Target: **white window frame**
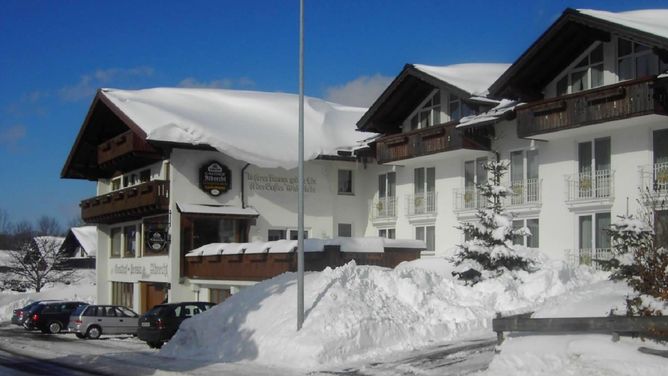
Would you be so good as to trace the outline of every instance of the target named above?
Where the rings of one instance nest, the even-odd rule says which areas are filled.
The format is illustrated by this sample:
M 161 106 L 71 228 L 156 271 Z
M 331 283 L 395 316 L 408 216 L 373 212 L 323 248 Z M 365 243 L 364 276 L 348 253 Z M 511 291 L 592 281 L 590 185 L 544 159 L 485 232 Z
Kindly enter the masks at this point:
M 522 223 L 520 227 L 525 227 L 529 228 L 528 223 L 528 221 L 534 220 L 537 221 L 538 225 L 538 243 L 537 247 L 531 247 L 539 249 L 540 247 L 540 219 L 536 217 L 531 217 L 529 218 L 516 218 L 512 220 L 513 229 L 515 229 L 515 224 L 516 222 L 520 222 Z M 522 239 L 521 245 L 528 247 L 529 247 L 530 238 L 534 237 L 536 235 L 532 233 L 531 237 L 527 236 L 523 236 L 523 241 Z
M 571 63 L 568 68 L 563 71 L 554 81 L 554 89 L 555 97 L 568 94 L 584 91 L 603 86 L 605 85 L 605 46 L 600 41 L 592 44 L 589 48 Z M 573 89 L 573 75 L 579 72 L 585 72 L 587 87 L 581 90 L 575 91 Z M 592 67 L 601 65 L 601 81 L 599 85 L 595 86 L 593 84 Z M 593 64 L 591 61 L 591 54 L 600 46 L 601 50 L 602 60 Z M 564 79 L 568 80 L 567 81 L 566 93 L 559 93 L 558 91 L 559 83 Z M 588 60 L 586 65 L 579 67 L 575 66 L 584 59 Z
M 337 194 L 340 195 L 354 195 L 355 190 L 354 177 L 354 170 L 350 169 L 338 169 L 337 172 Z M 341 172 L 345 172 L 349 173 L 350 181 L 350 190 L 348 191 L 342 191 L 341 188 Z
M 424 240 L 427 247 L 425 251 L 423 252 L 428 253 L 435 253 L 436 247 L 436 229 L 435 224 L 428 224 L 424 225 L 420 225 L 414 226 L 414 238 L 417 240 Z M 433 244 L 433 249 L 429 249 L 429 243 L 427 238 L 428 236 L 428 228 L 433 228 L 433 237 L 434 235 Z M 424 237 L 424 239 L 419 239 L 418 236 L 418 229 L 422 229 Z
M 443 97 L 440 89 L 434 89 L 417 107 L 407 118 L 404 123 L 404 127 L 406 131 L 427 128 L 436 125 L 441 124 L 443 119 L 443 112 L 442 108 L 443 104 Z M 440 103 L 436 104 L 433 103 L 433 98 L 438 97 Z M 413 127 L 413 119 L 417 119 L 416 127 Z M 423 115 L 425 116 L 426 124 L 422 123 Z

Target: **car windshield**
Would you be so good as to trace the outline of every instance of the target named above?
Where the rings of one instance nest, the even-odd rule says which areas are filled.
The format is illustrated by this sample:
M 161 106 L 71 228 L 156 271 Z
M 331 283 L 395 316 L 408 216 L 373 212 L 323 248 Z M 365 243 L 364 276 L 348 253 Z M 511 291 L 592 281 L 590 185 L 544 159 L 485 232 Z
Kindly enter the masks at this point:
M 78 307 L 71 313 L 71 315 L 78 316 L 89 306 L 87 305 L 83 305 Z

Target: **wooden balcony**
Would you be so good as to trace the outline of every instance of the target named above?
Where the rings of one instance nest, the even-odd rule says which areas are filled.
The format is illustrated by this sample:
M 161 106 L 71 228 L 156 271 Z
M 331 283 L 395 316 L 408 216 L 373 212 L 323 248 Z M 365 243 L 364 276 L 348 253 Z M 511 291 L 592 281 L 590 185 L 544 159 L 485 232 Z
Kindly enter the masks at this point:
M 186 277 L 194 279 L 219 280 L 245 280 L 258 281 L 271 278 L 285 272 L 297 272 L 297 253 L 293 251 L 288 253 L 236 254 L 226 255 L 186 256 L 182 273 Z M 321 271 L 327 267 L 340 267 L 354 259 L 358 265 L 373 265 L 394 268 L 401 262 L 414 260 L 420 257 L 420 249 L 386 248 L 383 253 L 341 252 L 339 245 L 325 246 L 323 252 L 304 252 L 305 271 Z
M 137 168 L 153 162 L 162 159 L 161 154 L 141 137 L 130 130 L 100 144 L 97 148 L 97 162 L 99 167 L 103 169 L 110 169 L 124 171 Z
M 102 223 L 107 224 L 137 219 L 149 215 L 167 213 L 169 208 L 169 181 L 155 180 L 100 196 L 84 200 L 80 203 L 82 219 L 88 223 Z
M 668 107 L 668 97 L 665 90 L 668 85 L 668 79 L 652 78 L 633 80 L 545 100 L 529 103 L 516 108 L 519 137 L 530 137 L 547 133 L 576 128 L 588 125 L 652 114 L 666 115 Z
M 481 136 L 475 136 L 467 134 L 460 130 L 456 129 L 457 121 L 443 124 L 404 133 L 388 135 L 376 141 L 376 156 L 379 163 L 385 163 L 428 155 L 443 152 L 462 149 L 490 150 L 490 142 L 488 138 Z

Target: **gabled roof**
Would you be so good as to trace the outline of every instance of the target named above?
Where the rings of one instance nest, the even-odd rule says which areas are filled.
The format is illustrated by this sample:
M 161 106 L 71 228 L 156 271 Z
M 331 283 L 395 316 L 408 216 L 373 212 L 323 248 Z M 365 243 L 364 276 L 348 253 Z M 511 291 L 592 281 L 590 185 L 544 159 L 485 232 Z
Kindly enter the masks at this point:
M 395 126 L 402 122 L 435 88 L 445 87 L 454 94 L 464 98 L 475 96 L 485 95 L 488 87 L 500 74 L 508 68 L 508 64 L 474 63 L 470 64 L 459 64 L 447 66 L 432 66 L 417 64 L 407 64 L 362 117 L 357 124 L 360 130 L 382 133 L 390 133 L 398 131 Z
M 576 10 L 568 8 L 516 61 L 511 67 L 492 84 L 489 90 L 491 97 L 519 99 L 523 101 L 530 101 L 542 98 L 541 90 L 562 70 L 596 41 L 609 41 L 612 33 L 621 35 L 625 38 L 653 47 L 659 55 L 666 54 L 668 50 L 668 10 L 660 9 L 614 13 L 594 10 Z
M 63 244 L 63 247 L 66 247 L 66 244 L 70 242 L 75 240 L 83 249 L 89 257 L 95 257 L 97 252 L 97 244 L 98 240 L 97 235 L 97 226 L 82 226 L 80 227 L 75 227 L 71 228 L 67 235 Z

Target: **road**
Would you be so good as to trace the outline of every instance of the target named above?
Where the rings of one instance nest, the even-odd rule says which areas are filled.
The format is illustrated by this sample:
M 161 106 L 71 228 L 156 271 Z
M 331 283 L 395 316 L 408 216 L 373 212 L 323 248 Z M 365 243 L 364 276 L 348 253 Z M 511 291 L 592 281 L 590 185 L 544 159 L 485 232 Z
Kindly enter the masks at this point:
M 483 338 L 436 345 L 426 349 L 398 354 L 369 363 L 352 364 L 338 369 L 300 373 L 290 370 L 282 370 L 245 363 L 207 363 L 199 361 L 160 357 L 158 351 L 149 349 L 144 343 L 130 336 L 104 336 L 99 340 L 81 340 L 70 334 L 47 335 L 32 331 L 31 332 L 3 321 L 0 325 L 0 374 L 10 376 L 43 375 L 81 376 L 85 375 L 106 376 L 121 374 L 125 376 L 160 375 L 208 375 L 212 374 L 268 376 L 273 375 L 325 376 L 338 375 L 346 376 L 405 375 L 465 375 L 485 369 L 491 360 L 495 342 L 492 338 Z

